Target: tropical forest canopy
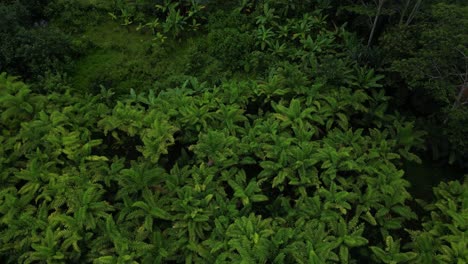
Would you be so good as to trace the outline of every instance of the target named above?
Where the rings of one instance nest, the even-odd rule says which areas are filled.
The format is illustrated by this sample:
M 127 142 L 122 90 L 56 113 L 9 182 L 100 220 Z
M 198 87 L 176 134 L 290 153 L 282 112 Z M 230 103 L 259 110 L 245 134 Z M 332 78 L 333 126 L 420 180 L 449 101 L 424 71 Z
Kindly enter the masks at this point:
M 0 263 L 385 263 L 468 263 L 468 182 L 465 174 L 468 166 L 468 7 L 465 1 L 435 0 L 338 0 L 203 0 L 3 0 L 0 4 L 0 236 Z

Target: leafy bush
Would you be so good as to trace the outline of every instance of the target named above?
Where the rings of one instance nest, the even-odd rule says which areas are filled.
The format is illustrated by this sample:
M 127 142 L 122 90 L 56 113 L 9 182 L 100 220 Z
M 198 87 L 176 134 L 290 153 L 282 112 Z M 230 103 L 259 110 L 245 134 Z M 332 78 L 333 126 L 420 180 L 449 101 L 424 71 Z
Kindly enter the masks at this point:
M 248 56 L 253 48 L 253 39 L 249 32 L 239 32 L 239 30 L 232 28 L 226 28 L 222 30 L 216 30 L 210 31 L 207 37 L 206 50 L 210 55 L 219 60 L 224 64 L 226 68 L 235 71 L 243 68 Z
M 405 161 L 422 162 L 413 152 L 424 145 L 424 133 L 396 112 L 389 111 L 390 99 L 384 92 L 382 75 L 367 66 L 359 65 L 351 55 L 356 53 L 353 37 L 342 27 L 331 26 L 322 10 L 329 7 L 329 1 L 306 1 L 300 3 L 273 1 L 246 1 L 225 18 L 226 12 L 216 12 L 209 18 L 205 34 L 184 41 L 169 39 L 163 45 L 155 31 L 138 33 L 122 28 L 115 22 L 90 26 L 81 37 L 89 40 L 95 47 L 80 61 L 71 76 L 47 70 L 42 89 L 36 89 L 4 73 L 0 75 L 0 261 L 4 263 L 320 263 L 450 263 L 466 258 L 466 182 L 441 183 L 435 190 L 436 200 L 419 211 L 409 191 L 410 184 L 401 168 Z M 147 1 L 115 2 L 113 8 L 130 7 L 112 15 L 129 25 L 152 14 Z M 159 1 L 157 15 L 168 19 L 171 14 L 182 14 L 197 1 Z M 462 113 L 446 120 L 449 125 L 464 119 Z M 92 8 L 100 2 L 80 1 L 80 5 Z M 171 28 L 166 32 L 181 36 Z
M 468 187 L 468 182 L 465 178 L 464 182 L 453 181 L 446 183 L 441 183 L 433 190 L 437 200 L 433 203 L 425 205 L 425 209 L 431 214 L 425 219 L 423 219 L 423 228 L 421 231 L 411 232 L 414 242 L 408 246 L 417 252 L 417 257 L 416 261 L 420 263 L 462 263 L 468 261 L 467 238 L 466 238 L 468 218 Z M 421 204 L 426 204 L 422 200 Z
M 393 74 L 393 78 L 389 80 L 389 87 L 396 87 L 399 91 L 410 90 L 409 94 L 412 98 L 406 99 L 400 96 L 398 104 L 412 106 L 413 114 L 420 116 L 425 120 L 423 126 L 430 127 L 430 142 L 438 142 L 430 145 L 436 159 L 443 158 L 452 163 L 456 161 L 463 166 L 468 154 L 468 149 L 465 138 L 466 130 L 463 117 L 467 115 L 466 98 L 463 94 L 467 84 L 466 71 L 468 63 L 467 59 L 468 49 L 462 44 L 468 42 L 468 35 L 464 29 L 468 27 L 467 6 L 440 4 L 433 5 L 424 13 L 420 15 L 418 23 L 411 25 L 391 28 L 383 37 L 381 41 L 381 47 L 386 56 L 387 71 Z M 443 149 L 449 149 L 444 153 Z
M 54 1 L 50 1 L 46 8 L 46 12 L 52 23 L 59 26 L 63 31 L 74 34 L 78 33 L 82 33 L 85 28 L 99 23 L 104 19 L 100 15 L 101 12 L 107 12 L 112 9 L 113 5 L 109 4 L 113 1 L 72 1 L 56 0 Z
M 33 7 L 24 5 L 18 2 L 0 4 L 0 16 L 3 22 L 1 24 L 6 26 L 0 26 L 0 71 L 7 71 L 13 74 L 19 74 L 28 79 L 36 79 L 47 71 L 61 71 L 66 61 L 74 55 L 74 48 L 70 38 L 59 30 L 55 28 L 48 26 L 48 21 L 41 17 L 40 20 L 34 20 L 35 16 L 28 8 L 36 9 Z
M 466 160 L 468 148 L 462 135 L 466 130 L 460 117 L 466 115 L 466 89 L 467 71 L 467 53 L 466 44 L 468 40 L 465 28 L 467 27 L 467 5 L 459 1 L 426 1 L 416 0 L 394 1 L 360 1 L 348 0 L 334 2 L 329 13 L 335 22 L 349 23 L 350 29 L 362 38 L 358 39 L 351 35 L 345 38 L 345 42 L 351 42 L 352 57 L 363 65 L 371 65 L 387 76 L 384 85 L 388 94 L 394 98 L 392 105 L 407 116 L 418 120 L 419 128 L 428 131 L 427 143 L 428 149 L 433 153 L 425 153 L 426 158 L 453 164 L 466 169 Z
M 392 161 L 402 156 L 412 158 L 408 150 L 417 140 L 403 141 L 403 133 L 397 120 L 385 128 L 353 129 L 353 116 L 366 111 L 370 98 L 359 89 L 345 88 L 314 93 L 296 91 L 294 86 L 250 83 L 226 83 L 223 87 L 207 88 L 198 91 L 187 88 L 173 89 L 158 95 L 133 93 L 112 106 L 106 103 L 106 93 L 89 97 L 55 93 L 40 95 L 32 93 L 26 85 L 2 75 L 1 102 L 3 131 L 2 142 L 2 160 L 1 219 L 2 227 L 0 252 L 7 262 L 24 262 L 61 260 L 99 263 L 129 260 L 144 262 L 149 259 L 182 262 L 234 262 L 247 261 L 262 262 L 350 261 L 355 258 L 353 248 L 364 248 L 370 240 L 373 244 L 403 227 L 405 221 L 416 217 L 406 203 L 410 197 L 406 190 L 408 184 Z

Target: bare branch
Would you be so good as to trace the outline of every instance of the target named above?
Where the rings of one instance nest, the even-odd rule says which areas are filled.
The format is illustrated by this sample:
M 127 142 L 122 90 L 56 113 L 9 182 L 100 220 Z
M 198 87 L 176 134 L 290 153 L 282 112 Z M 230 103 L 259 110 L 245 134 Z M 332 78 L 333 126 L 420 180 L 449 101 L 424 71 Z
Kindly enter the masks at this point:
M 378 5 L 377 10 L 370 34 L 368 41 L 367 47 L 368 46 L 369 48 L 372 42 L 375 31 L 379 17 L 380 17 L 382 10 L 382 8 L 385 2 L 385 0 L 378 0 Z M 375 3 L 375 0 L 374 1 Z
M 411 23 L 420 7 L 422 0 L 417 0 L 417 1 L 407 20 L 406 22 L 406 26 L 407 26 Z

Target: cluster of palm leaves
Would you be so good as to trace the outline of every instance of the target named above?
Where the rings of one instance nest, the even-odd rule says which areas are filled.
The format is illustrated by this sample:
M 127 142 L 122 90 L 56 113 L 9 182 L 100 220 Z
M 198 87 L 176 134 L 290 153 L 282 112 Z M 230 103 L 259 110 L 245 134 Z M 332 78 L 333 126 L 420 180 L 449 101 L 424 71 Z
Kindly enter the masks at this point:
M 271 6 L 266 3 L 257 19 L 258 52 L 271 52 L 278 45 L 286 50 L 275 54 L 285 61 L 275 65 L 262 80 L 229 80 L 216 86 L 189 80 L 179 87 L 157 93 L 153 91 L 136 92 L 117 98 L 103 86 L 100 95 L 79 94 L 69 90 L 44 94 L 35 93 L 25 84 L 5 74 L 0 75 L 0 258 L 3 263 L 361 263 L 451 263 L 468 261 L 466 246 L 467 200 L 466 182 L 442 183 L 435 191 L 437 202 L 424 205 L 426 216 L 417 215 L 401 165 L 403 160 L 420 161 L 412 151 L 422 145 L 423 134 L 397 114 L 388 114 L 388 101 L 379 84 L 382 77 L 369 68 L 360 66 L 346 58 L 345 32 L 343 28 L 327 30 L 319 11 L 281 22 L 276 16 L 285 15 L 273 10 L 280 4 L 273 0 Z M 290 10 L 304 8 L 289 1 Z
M 155 36 L 155 40 L 163 42 L 168 34 L 173 38 L 180 37 L 181 34 L 188 31 L 196 31 L 202 26 L 201 22 L 205 20 L 202 10 L 206 7 L 195 0 L 185 1 L 178 1 L 164 0 L 157 4 L 152 4 L 151 11 L 152 15 L 144 14 L 142 12 L 138 12 L 138 3 L 130 3 L 126 1 L 116 1 L 114 9 L 114 12 L 107 12 L 113 18 L 111 19 L 120 21 L 122 26 L 126 26 L 127 27 L 133 24 L 139 24 L 136 28 L 138 30 L 147 29 Z
M 367 87 L 319 87 L 313 92 L 282 87 L 281 97 L 266 87 L 272 84 L 251 82 L 228 82 L 221 86 L 199 90 L 183 87 L 160 93 L 132 94 L 112 104 L 102 95 L 79 96 L 68 93 L 43 95 L 32 93 L 28 86 L 3 74 L 0 80 L 1 88 L 0 107 L 2 111 L 0 217 L 0 255 L 5 262 L 32 262 L 161 263 L 169 261 L 193 263 L 296 263 L 355 262 L 364 259 L 388 263 L 416 260 L 414 251 L 425 250 L 424 259 L 452 259 L 466 256 L 463 241 L 458 240 L 466 231 L 466 189 L 459 183 L 444 185 L 437 191 L 440 201 L 427 210 L 436 211 L 419 232 L 432 238 L 432 244 L 416 235 L 411 249 L 399 249 L 406 222 L 418 219 L 407 203 L 412 199 L 406 188 L 410 185 L 396 165 L 402 157 L 417 158 L 408 151 L 420 140 L 409 124 L 384 114 L 381 122 L 365 129 L 357 118 L 368 114 L 376 99 L 364 92 Z M 442 235 L 447 243 L 436 244 Z M 449 235 L 442 228 L 447 228 L 453 234 Z

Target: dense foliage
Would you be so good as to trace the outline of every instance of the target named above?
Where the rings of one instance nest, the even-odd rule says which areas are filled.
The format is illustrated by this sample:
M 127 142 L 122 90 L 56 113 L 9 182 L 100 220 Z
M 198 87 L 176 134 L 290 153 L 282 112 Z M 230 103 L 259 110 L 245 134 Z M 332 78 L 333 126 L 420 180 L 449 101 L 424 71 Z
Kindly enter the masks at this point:
M 400 97 L 401 103 L 408 101 L 414 114 L 424 120 L 425 125 L 431 128 L 430 142 L 435 157 L 449 157 L 451 163 L 456 161 L 464 166 L 468 166 L 468 146 L 465 138 L 468 131 L 465 125 L 468 121 L 468 108 L 463 106 L 467 104 L 468 80 L 468 35 L 466 31 L 468 24 L 468 6 L 461 8 L 456 5 L 437 4 L 430 7 L 427 13 L 422 14 L 417 24 L 399 27 L 391 30 L 382 37 L 382 52 L 385 52 L 388 66 L 387 71 L 394 76 L 394 87 L 397 87 L 397 83 L 403 84 L 399 90 L 401 95 L 406 90 L 410 90 L 408 98 Z
M 47 72 L 55 72 L 62 69 L 67 61 L 78 52 L 77 47 L 74 46 L 71 39 L 57 28 L 48 24 L 45 8 L 47 1 L 24 1 L 10 1 L 0 4 L 0 15 L 1 19 L 0 28 L 0 72 L 7 71 L 13 74 L 18 74 L 27 79 L 33 79 L 37 80 Z
M 396 102 L 398 93 L 387 91 L 399 83 L 407 85 L 402 90 L 419 91 L 426 95 L 422 99 L 442 102 L 439 108 L 425 105 L 431 123 L 443 129 L 453 159 L 463 163 L 466 152 L 466 111 L 464 85 L 456 91 L 457 77 L 449 77 L 451 69 L 462 70 L 465 64 L 449 46 L 455 44 L 465 53 L 466 32 L 450 22 L 443 22 L 447 29 L 421 30 L 455 15 L 461 24 L 465 13 L 449 5 L 427 5 L 426 17 L 418 17 L 419 1 L 409 2 L 397 25 L 380 32 L 375 19 L 370 38 L 360 38 L 359 16 L 369 14 L 352 1 L 334 6 L 328 1 L 188 1 L 94 1 L 57 1 L 47 3 L 36 1 L 12 1 L 0 5 L 0 15 L 18 24 L 16 28 L 0 28 L 0 34 L 6 34 L 16 42 L 0 42 L 0 63 L 7 72 L 0 75 L 0 263 L 463 263 L 468 262 L 468 180 L 461 177 L 434 186 L 434 197 L 422 201 L 411 194 L 404 164 L 422 161 L 417 154 L 426 152 L 427 138 L 439 138 L 437 130 L 422 131 L 418 108 L 412 112 Z M 334 11 L 354 14 L 356 34 L 333 18 Z M 47 18 L 50 24 L 38 30 L 25 27 L 20 11 L 35 21 Z M 435 85 L 425 75 L 432 74 L 431 59 L 444 69 Z M 376 15 L 397 22 L 384 0 Z M 386 53 L 379 66 L 361 56 L 371 56 L 372 50 Z M 20 41 L 23 34 L 40 34 L 32 46 Z M 23 56 L 7 47 L 24 45 L 31 54 Z M 28 84 L 13 76 L 19 74 L 33 83 Z M 25 69 L 18 61 L 22 58 L 29 62 Z M 429 93 L 429 87 L 444 94 Z M 408 66 L 413 64 L 421 65 L 421 69 Z M 402 45 L 401 39 L 413 44 Z
M 468 169 L 468 147 L 466 143 L 467 112 L 468 48 L 468 6 L 457 1 L 426 1 L 416 0 L 394 1 L 356 1 L 348 0 L 338 7 L 339 14 L 349 20 L 361 35 L 369 40 L 367 47 L 356 48 L 355 57 L 362 63 L 367 63 L 379 68 L 387 76 L 385 86 L 387 93 L 393 96 L 393 103 L 401 111 L 417 119 L 419 127 L 428 131 L 427 144 L 433 160 L 445 160 Z

